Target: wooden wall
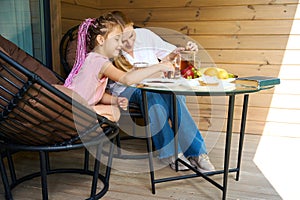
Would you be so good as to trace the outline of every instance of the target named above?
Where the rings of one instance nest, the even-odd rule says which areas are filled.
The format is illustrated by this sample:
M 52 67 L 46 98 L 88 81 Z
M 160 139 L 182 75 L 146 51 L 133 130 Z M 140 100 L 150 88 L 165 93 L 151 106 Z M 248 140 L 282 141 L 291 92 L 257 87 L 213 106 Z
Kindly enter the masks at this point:
M 272 76 L 280 76 L 282 84 L 273 89 L 250 95 L 248 121 L 246 129 L 246 133 L 257 134 L 278 134 L 295 136 L 300 127 L 300 88 L 300 62 L 299 58 L 300 38 L 300 28 L 295 28 L 290 35 L 292 25 L 299 25 L 299 15 L 294 18 L 298 4 L 298 0 L 181 0 L 174 1 L 168 0 L 115 0 L 111 1 L 101 0 L 97 1 L 91 0 L 61 0 L 61 29 L 63 34 L 71 27 L 78 24 L 85 18 L 98 16 L 105 12 L 112 10 L 120 10 L 126 13 L 138 26 L 147 27 L 162 27 L 181 32 L 200 43 L 209 54 L 218 67 L 222 67 L 239 76 L 261 75 Z M 221 104 L 210 106 L 211 98 L 200 98 L 195 104 L 195 98 L 188 98 L 188 105 L 195 120 L 199 120 L 199 113 L 195 111 L 199 101 L 201 110 L 199 128 L 205 130 L 220 131 L 214 125 L 222 124 L 226 115 Z M 238 96 L 236 100 L 237 107 L 235 112 L 234 131 L 239 132 L 239 118 L 241 114 L 241 107 L 242 97 Z M 283 55 L 287 55 L 289 59 L 285 60 Z

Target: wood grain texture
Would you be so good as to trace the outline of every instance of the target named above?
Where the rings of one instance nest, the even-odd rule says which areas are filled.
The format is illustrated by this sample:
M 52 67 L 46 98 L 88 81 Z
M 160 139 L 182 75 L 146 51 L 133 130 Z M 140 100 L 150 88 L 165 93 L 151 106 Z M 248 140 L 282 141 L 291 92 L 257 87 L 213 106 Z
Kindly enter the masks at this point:
M 50 5 L 51 21 L 51 31 L 52 43 L 52 50 L 53 48 L 52 54 L 53 70 L 59 73 L 60 75 L 62 72 L 62 68 L 60 67 L 60 63 L 59 46 L 62 33 L 61 26 L 61 2 L 58 0 L 54 0 L 56 1 L 50 1 L 51 7 Z
M 172 35 L 163 31 L 158 34 L 177 45 L 182 45 L 182 41 L 191 40 L 198 42 L 208 56 L 202 59 L 203 66 L 217 66 L 241 77 L 254 75 L 277 76 L 281 77 L 282 83 L 274 89 L 256 94 L 251 94 L 250 98 L 248 115 L 249 121 L 248 132 L 256 134 L 263 134 L 266 123 L 275 123 L 279 127 L 298 127 L 298 122 L 291 119 L 290 124 L 287 120 L 275 117 L 282 112 L 295 117 L 300 117 L 298 111 L 300 107 L 297 103 L 300 95 L 299 88 L 300 59 L 299 55 L 300 43 L 300 24 L 299 17 L 294 19 L 299 1 L 295 0 L 223 0 L 209 1 L 197 0 L 187 1 L 183 0 L 173 1 L 165 0 L 161 1 L 157 0 L 152 1 L 142 0 L 116 0 L 112 2 L 103 0 L 61 0 L 61 28 L 63 34 L 71 27 L 80 23 L 84 18 L 95 17 L 112 10 L 121 10 L 134 20 L 135 24 L 142 27 L 161 27 L 180 34 L 181 41 L 178 41 L 178 35 Z M 210 126 L 207 117 L 201 119 L 201 115 L 197 115 L 198 111 L 191 111 L 194 117 L 201 120 L 200 130 Z M 188 106 L 192 108 L 197 107 L 196 102 L 188 102 Z M 237 97 L 236 103 L 241 106 L 241 98 Z M 200 102 L 200 104 L 209 106 L 210 102 Z M 263 112 L 257 115 L 257 111 Z M 254 119 L 258 117 L 259 121 Z

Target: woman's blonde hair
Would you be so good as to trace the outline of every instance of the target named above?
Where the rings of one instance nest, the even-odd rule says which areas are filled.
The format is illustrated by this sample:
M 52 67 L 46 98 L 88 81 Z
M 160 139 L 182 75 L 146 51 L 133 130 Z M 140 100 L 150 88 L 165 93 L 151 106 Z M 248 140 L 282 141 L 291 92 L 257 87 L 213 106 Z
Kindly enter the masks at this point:
M 115 19 L 116 18 L 124 27 L 131 26 L 135 25 L 134 24 L 132 20 L 126 16 L 123 12 L 119 11 L 112 11 L 111 13 Z
M 113 63 L 115 66 L 117 68 L 125 72 L 126 72 L 130 71 L 133 67 L 126 59 L 123 55 L 118 55 L 120 56 L 115 57 Z M 125 28 L 129 26 L 133 26 L 134 24 L 132 20 L 126 16 L 123 12 L 119 11 L 112 11 L 111 13 L 115 19 L 116 18 Z

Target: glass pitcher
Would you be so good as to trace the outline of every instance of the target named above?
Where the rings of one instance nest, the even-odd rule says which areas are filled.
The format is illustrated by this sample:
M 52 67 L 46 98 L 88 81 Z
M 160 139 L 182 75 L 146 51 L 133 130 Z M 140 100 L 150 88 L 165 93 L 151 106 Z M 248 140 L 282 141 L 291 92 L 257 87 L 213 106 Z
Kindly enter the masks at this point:
M 190 66 L 192 66 L 196 68 L 198 68 L 198 66 L 196 66 L 196 55 L 195 57 L 196 52 L 194 51 L 183 51 L 181 52 L 180 53 L 181 57 L 180 70 L 183 70 Z

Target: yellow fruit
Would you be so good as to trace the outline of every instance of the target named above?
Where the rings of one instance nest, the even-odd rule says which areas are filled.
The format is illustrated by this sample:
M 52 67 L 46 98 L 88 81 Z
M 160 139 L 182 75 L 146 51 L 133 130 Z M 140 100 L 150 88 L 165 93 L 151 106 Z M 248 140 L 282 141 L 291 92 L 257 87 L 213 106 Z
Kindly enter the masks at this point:
M 207 68 L 204 72 L 204 75 L 211 76 L 218 76 L 218 72 L 217 68 L 213 67 L 211 67 Z
M 209 67 L 207 68 L 203 68 L 202 74 L 203 73 L 204 75 L 211 76 L 215 76 L 219 79 L 225 79 L 232 78 L 232 76 L 234 77 L 236 76 L 232 74 L 227 72 L 225 69 L 216 67 Z
M 231 73 L 228 73 L 228 78 L 235 78 L 235 75 Z
M 196 73 L 197 77 L 201 77 L 202 75 L 201 71 L 197 70 Z
M 229 77 L 228 72 L 227 71 L 223 69 L 219 69 L 217 77 L 220 79 L 228 79 Z

